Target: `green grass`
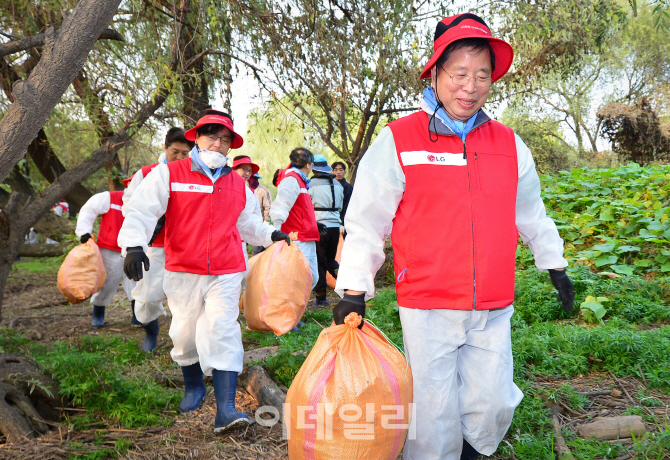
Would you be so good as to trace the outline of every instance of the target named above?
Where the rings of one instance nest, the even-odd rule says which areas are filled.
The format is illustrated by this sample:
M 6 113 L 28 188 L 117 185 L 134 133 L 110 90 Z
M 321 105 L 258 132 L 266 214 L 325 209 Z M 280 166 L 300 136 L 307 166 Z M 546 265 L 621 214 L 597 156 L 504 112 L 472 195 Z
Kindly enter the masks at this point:
M 498 453 L 510 459 L 512 450 L 518 460 L 553 459 L 553 434 L 547 402 L 560 400 L 578 412 L 583 412 L 590 401 L 578 393 L 567 383 L 552 391 L 533 383 L 537 374 L 568 379 L 594 371 L 611 371 L 620 376 L 638 376 L 638 364 L 643 368 L 649 387 L 670 393 L 670 309 L 667 304 L 669 280 L 661 278 L 651 282 L 635 275 L 612 278 L 594 273 L 584 266 L 570 271 L 576 290 L 576 310 L 568 314 L 561 309 L 548 276 L 532 268 L 517 272 L 515 311 L 512 321 L 512 335 L 515 366 L 515 381 L 526 395 L 516 412 L 505 443 L 501 444 Z M 277 380 L 289 386 L 322 329 L 314 320 L 327 327 L 333 320 L 329 311 L 315 310 L 306 313 L 304 320 L 307 324 L 300 333 L 292 333 L 276 338 L 274 334 L 247 331 L 244 338 L 262 346 L 279 345 L 279 353 L 267 361 L 266 366 L 274 373 Z M 383 289 L 368 303 L 367 316 L 398 345 L 402 348 L 402 334 L 394 289 Z M 623 445 L 577 438 L 576 433 L 567 431 L 564 436 L 577 459 L 614 458 L 627 452 Z M 634 449 L 640 459 L 655 459 L 659 454 L 669 456 L 667 427 L 660 432 L 635 442 Z M 608 297 L 603 323 L 591 324 L 580 312 L 579 306 L 588 296 Z M 640 395 L 644 405 L 660 404 L 658 400 Z
M 20 261 L 12 265 L 12 270 L 15 270 L 20 273 L 55 274 L 57 273 L 63 261 L 63 257 L 46 257 L 44 258 L 24 258 Z
M 75 405 L 85 407 L 88 411 L 80 416 L 72 417 L 71 422 L 75 429 L 81 429 L 85 426 L 102 420 L 128 428 L 172 424 L 175 418 L 162 412 L 166 408 L 175 410 L 181 398 L 181 391 L 166 388 L 156 383 L 152 376 L 155 370 L 151 363 L 153 356 L 142 353 L 135 342 L 116 337 L 85 336 L 75 345 L 62 342 L 54 342 L 48 346 L 36 345 L 11 329 L 1 329 L 0 334 L 0 349 L 9 352 L 23 352 L 34 358 L 41 369 L 50 374 L 59 382 L 61 395 L 71 400 Z

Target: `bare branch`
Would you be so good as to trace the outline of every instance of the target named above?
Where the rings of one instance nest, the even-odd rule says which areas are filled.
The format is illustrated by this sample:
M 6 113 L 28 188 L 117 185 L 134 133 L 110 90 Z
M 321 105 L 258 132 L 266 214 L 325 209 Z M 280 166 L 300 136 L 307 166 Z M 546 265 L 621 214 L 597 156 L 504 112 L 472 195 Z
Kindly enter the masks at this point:
M 419 107 L 410 107 L 408 108 L 394 108 L 386 109 L 378 111 L 374 111 L 370 112 L 370 115 L 379 115 L 395 113 L 406 112 L 411 112 L 419 110 Z
M 40 46 L 44 46 L 46 38 L 46 33 L 42 33 L 30 37 L 6 43 L 0 44 L 0 58 L 12 54 Z M 98 38 L 98 40 L 111 40 L 125 42 L 124 38 L 117 30 L 107 28 L 103 31 Z

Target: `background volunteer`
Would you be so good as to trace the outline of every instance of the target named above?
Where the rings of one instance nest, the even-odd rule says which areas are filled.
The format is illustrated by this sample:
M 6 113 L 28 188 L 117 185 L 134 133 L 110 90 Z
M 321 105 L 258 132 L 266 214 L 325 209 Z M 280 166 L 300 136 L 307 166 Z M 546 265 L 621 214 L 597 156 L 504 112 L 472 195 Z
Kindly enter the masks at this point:
M 150 262 L 151 270 L 145 272 L 133 290 L 132 295 L 135 300 L 135 316 L 146 332 L 141 347 L 144 352 L 150 352 L 156 347 L 158 335 L 160 328 L 158 318 L 166 314 L 162 303 L 165 296 L 163 289 L 163 282 L 165 270 L 164 232 L 164 215 L 159 220 L 150 241 L 147 256 Z M 160 155 L 158 163 L 147 165 L 138 170 L 132 177 L 123 198 L 125 216 L 125 206 L 130 200 L 134 192 L 146 176 L 158 165 L 188 158 L 194 143 L 184 138 L 184 130 L 179 127 L 172 127 L 167 132 L 164 144 L 164 152 Z
M 271 221 L 275 227 L 279 227 L 283 233 L 297 232 L 297 239 L 295 243 L 309 262 L 312 275 L 312 290 L 316 285 L 318 278 L 318 267 L 315 242 L 320 239 L 313 206 L 308 192 L 310 182 L 307 178 L 311 171 L 314 161 L 314 155 L 307 149 L 300 147 L 293 150 L 289 156 L 291 163 L 290 167 L 284 171 L 277 172 L 277 194 L 270 212 Z
M 241 238 L 256 244 L 270 245 L 272 241 L 288 240 L 288 236 L 277 231 L 253 213 L 257 200 L 242 178 L 228 166 L 226 155 L 230 148 L 240 148 L 243 143 L 242 137 L 234 131 L 232 120 L 228 114 L 210 109 L 184 136 L 196 144 L 190 154 L 191 158 L 157 166 L 139 186 L 126 206 L 126 220 L 118 239 L 126 254 L 125 273 L 133 279 L 142 279 L 142 268 L 150 270 L 149 261 L 145 254 L 148 242 L 160 217 L 165 214 L 165 267 L 164 288 L 172 315 L 170 334 L 174 347 L 170 355 L 181 367 L 185 383 L 185 392 L 179 408 L 182 412 L 197 411 L 206 395 L 203 374 L 212 375 L 217 408 L 214 431 L 218 432 L 246 427 L 249 422 L 248 417 L 235 409 L 236 376 L 242 371 L 243 350 L 240 326 L 237 320 L 242 274 L 246 269 L 241 247 Z
M 318 281 L 314 288 L 317 306 L 328 306 L 328 301 L 326 295 L 327 286 L 326 273 L 330 272 L 332 276 L 336 278 L 339 265 L 335 259 L 339 240 L 340 231 L 342 227 L 341 216 L 344 192 L 343 188 L 335 178 L 325 156 L 315 154 L 309 191 L 320 235 L 319 246 L 317 253 L 318 271 Z
M 255 173 L 248 181 L 250 187 L 258 199 L 260 204 L 261 211 L 264 222 L 270 223 L 270 212 L 272 201 L 270 190 L 259 183 L 262 178 L 258 173 Z M 253 246 L 253 254 L 256 255 L 265 249 L 261 246 Z
M 341 233 L 345 234 L 345 229 L 344 225 L 345 219 L 346 214 L 353 190 L 353 186 L 347 181 L 345 176 L 346 172 L 346 167 L 345 163 L 339 161 L 335 161 L 331 166 L 337 180 L 343 188 L 343 204 L 341 214 L 341 223 L 342 221 Z
M 94 223 L 98 216 L 101 216 L 100 228 L 96 242 L 99 248 L 107 276 L 102 288 L 93 295 L 90 300 L 93 307 L 92 327 L 104 327 L 105 308 L 111 301 L 121 283 L 133 310 L 131 321 L 133 325 L 141 326 L 134 313 L 135 304 L 131 292 L 135 285 L 134 281 L 126 279 L 123 275 L 123 267 L 124 261 L 121 254 L 121 249 L 117 243 L 117 237 L 124 221 L 124 217 L 122 213 L 122 199 L 123 191 L 101 192 L 92 196 L 82 207 L 78 215 L 75 233 L 79 237 L 82 244 L 87 242 L 91 237 Z
M 413 372 L 416 415 L 411 422 L 417 438 L 407 439 L 402 456 L 407 460 L 443 460 L 474 459 L 481 453 L 491 456 L 504 436 L 523 395 L 513 382 L 510 318 L 513 313 L 515 256 L 519 233 L 529 246 L 540 270 L 548 269 L 566 310 L 571 310 L 575 299 L 572 284 L 563 269 L 568 263 L 563 257 L 563 243 L 553 221 L 547 217 L 540 193 L 540 184 L 531 153 L 513 130 L 491 119 L 481 110 L 489 94 L 491 83 L 502 77 L 513 63 L 512 46 L 493 37 L 483 19 L 468 13 L 442 19 L 436 28 L 433 55 L 423 71 L 422 78 L 431 78 L 431 86 L 425 91 L 420 111 L 394 121 L 382 130 L 361 161 L 345 222 L 348 236 L 344 245 L 336 291 L 345 298 L 332 310 L 338 325 L 350 311 L 365 315 L 365 300 L 374 296 L 374 275 L 384 260 L 384 240 L 392 234 L 397 293 L 406 354 Z M 435 184 L 441 185 L 436 195 Z
M 257 173 L 260 167 L 254 163 L 252 161 L 248 156 L 241 155 L 234 157 L 232 169 L 248 184 L 249 179 L 255 174 Z M 245 259 L 245 270 L 243 274 L 241 288 L 244 289 L 246 281 L 246 276 L 248 272 L 248 259 L 247 244 L 244 240 L 242 243 L 242 249 Z M 252 212 L 263 220 L 260 203 L 258 199 Z

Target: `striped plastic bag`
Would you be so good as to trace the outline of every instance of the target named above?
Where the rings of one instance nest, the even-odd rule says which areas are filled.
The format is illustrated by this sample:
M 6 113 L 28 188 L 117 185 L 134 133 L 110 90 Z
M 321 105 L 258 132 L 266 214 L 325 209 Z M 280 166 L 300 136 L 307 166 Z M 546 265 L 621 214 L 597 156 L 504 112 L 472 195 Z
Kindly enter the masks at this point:
M 334 325 L 323 330 L 288 391 L 284 413 L 290 460 L 343 460 L 348 459 L 395 460 L 404 445 L 413 411 L 413 385 L 411 371 L 403 354 L 395 348 L 380 331 L 367 321 L 361 330 L 357 328 L 362 320 L 360 315 L 351 312 L 343 325 Z
M 290 331 L 296 326 L 303 314 L 309 300 L 312 282 L 312 273 L 308 262 L 300 250 L 295 244 L 287 245 L 285 241 L 280 241 L 273 244 L 260 254 L 252 266 L 252 260 L 256 257 L 250 259 L 249 270 L 246 280 L 246 288 L 241 300 L 244 306 L 244 314 L 249 329 L 257 331 L 272 331 L 278 336 Z
M 57 279 L 57 288 L 71 304 L 79 303 L 89 298 L 102 287 L 106 279 L 106 272 L 100 252 L 94 238 L 90 238 L 86 243 L 75 246 L 67 255 L 58 272 Z

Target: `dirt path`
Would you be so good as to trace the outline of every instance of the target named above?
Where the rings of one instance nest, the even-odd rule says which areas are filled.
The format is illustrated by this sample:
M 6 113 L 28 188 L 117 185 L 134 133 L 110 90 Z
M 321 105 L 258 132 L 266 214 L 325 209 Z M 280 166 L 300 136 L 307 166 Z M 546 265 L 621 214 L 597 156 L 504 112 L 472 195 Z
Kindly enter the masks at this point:
M 118 426 L 98 424 L 95 429 L 80 431 L 68 431 L 67 423 L 54 424 L 50 433 L 26 444 L 7 444 L 0 435 L 0 459 L 63 459 L 73 455 L 91 454 L 105 447 L 113 447 L 120 438 L 130 442 L 130 448 L 119 458 L 138 459 L 163 459 L 186 458 L 211 459 L 287 459 L 287 448 L 279 425 L 269 428 L 254 424 L 246 430 L 223 436 L 213 434 L 215 407 L 214 395 L 209 393 L 200 411 L 192 415 L 175 415 L 175 423 L 169 427 L 147 427 L 136 430 L 128 430 Z M 2 327 L 9 327 L 44 345 L 57 341 L 76 342 L 84 335 L 121 336 L 137 342 L 138 346 L 144 335 L 144 329 L 130 326 L 131 307 L 120 288 L 106 310 L 105 327 L 97 330 L 91 327 L 91 308 L 90 302 L 69 306 L 57 289 L 55 273 L 23 270 L 19 261 L 14 267 L 5 292 Z M 171 342 L 168 335 L 169 316 L 161 319 L 161 329 L 158 341 L 158 350 L 154 352 L 156 360 L 170 360 Z M 237 394 L 237 409 L 247 413 L 252 418 L 258 405 L 253 397 L 241 389 Z M 76 451 L 70 448 L 73 442 L 80 447 Z M 179 373 L 175 364 L 175 376 Z

